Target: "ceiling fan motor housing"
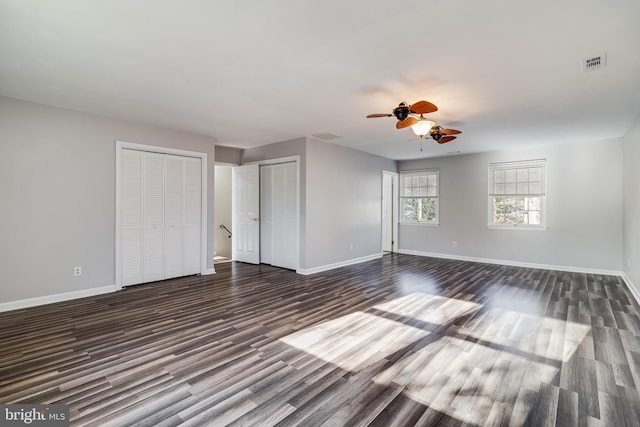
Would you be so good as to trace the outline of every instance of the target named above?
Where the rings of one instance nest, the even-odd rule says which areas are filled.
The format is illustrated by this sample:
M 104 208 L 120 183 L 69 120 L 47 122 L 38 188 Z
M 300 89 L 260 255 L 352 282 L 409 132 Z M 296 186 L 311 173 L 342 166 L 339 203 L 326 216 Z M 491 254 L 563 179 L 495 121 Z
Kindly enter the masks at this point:
M 410 111 L 409 108 L 406 103 L 401 103 L 398 107 L 394 108 L 393 113 L 396 118 L 400 121 L 402 121 L 406 120 L 409 115 Z

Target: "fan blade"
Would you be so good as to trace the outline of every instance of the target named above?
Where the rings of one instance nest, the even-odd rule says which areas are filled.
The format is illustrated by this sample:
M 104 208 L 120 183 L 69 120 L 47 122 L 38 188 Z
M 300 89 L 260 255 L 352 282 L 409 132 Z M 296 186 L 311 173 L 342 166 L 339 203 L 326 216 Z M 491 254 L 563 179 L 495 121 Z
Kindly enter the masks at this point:
M 454 136 L 445 136 L 438 140 L 437 139 L 438 144 L 443 144 L 451 141 L 457 138 Z
M 409 127 L 417 123 L 418 121 L 419 120 L 413 117 L 409 117 L 403 121 L 399 121 L 395 124 L 397 129 L 401 129 Z
M 370 118 L 387 117 L 391 117 L 394 115 L 392 114 L 370 114 L 365 117 Z
M 439 133 L 443 135 L 454 135 L 462 133 L 461 131 L 453 129 L 439 129 L 438 132 Z
M 410 106 L 410 110 L 417 114 L 425 114 L 432 113 L 438 111 L 438 110 L 437 106 L 427 101 L 419 101 Z

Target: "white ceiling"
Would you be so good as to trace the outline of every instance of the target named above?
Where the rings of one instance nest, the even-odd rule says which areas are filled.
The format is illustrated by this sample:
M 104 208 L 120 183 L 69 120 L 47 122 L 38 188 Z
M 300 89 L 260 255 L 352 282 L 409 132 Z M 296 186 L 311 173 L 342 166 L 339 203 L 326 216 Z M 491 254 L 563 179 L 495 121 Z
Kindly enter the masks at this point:
M 223 1 L 201 0 L 0 0 L 0 95 L 208 135 L 219 144 L 244 148 L 327 132 L 341 137 L 332 142 L 395 159 L 439 156 L 458 151 L 465 153 L 533 145 L 621 137 L 640 112 L 640 1 L 636 0 L 430 0 L 396 2 L 372 0 L 266 0 Z M 394 118 L 365 119 L 366 114 L 389 112 L 402 101 L 413 102 L 424 99 L 434 103 L 441 109 L 428 117 L 442 125 L 464 131 L 457 140 L 442 146 L 426 140 L 423 153 L 410 130 L 396 130 Z M 597 54 L 606 54 L 606 68 L 582 73 L 581 60 Z

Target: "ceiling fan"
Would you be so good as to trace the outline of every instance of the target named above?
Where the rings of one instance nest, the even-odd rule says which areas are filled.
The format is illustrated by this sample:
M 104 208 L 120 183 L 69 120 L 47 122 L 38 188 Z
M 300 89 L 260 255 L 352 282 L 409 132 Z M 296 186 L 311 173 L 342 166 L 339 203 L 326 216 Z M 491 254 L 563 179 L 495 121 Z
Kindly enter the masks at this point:
M 430 137 L 440 144 L 446 143 L 456 139 L 456 135 L 462 132 L 454 129 L 446 129 L 425 118 L 424 115 L 438 111 L 437 106 L 427 101 L 422 100 L 410 105 L 405 102 L 401 102 L 397 107 L 393 109 L 391 114 L 385 113 L 367 115 L 368 118 L 390 117 L 395 116 L 397 120 L 396 129 L 402 129 L 411 127 L 415 134 L 421 138 Z

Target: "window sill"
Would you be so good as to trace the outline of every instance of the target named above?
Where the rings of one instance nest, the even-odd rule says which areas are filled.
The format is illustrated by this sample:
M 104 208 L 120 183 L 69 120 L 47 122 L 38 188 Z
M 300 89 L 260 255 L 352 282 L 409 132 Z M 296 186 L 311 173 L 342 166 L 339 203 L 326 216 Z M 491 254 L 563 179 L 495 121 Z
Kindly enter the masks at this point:
M 545 225 L 528 225 L 515 224 L 511 225 L 488 225 L 487 227 L 490 229 L 504 230 L 527 231 L 546 231 L 548 227 Z
M 439 226 L 439 222 L 401 222 L 398 224 L 402 225 L 419 226 Z

